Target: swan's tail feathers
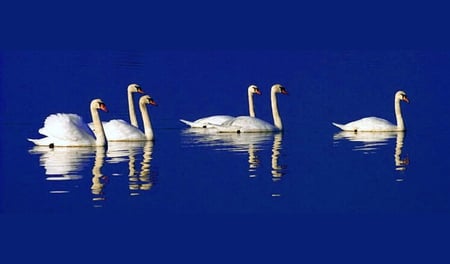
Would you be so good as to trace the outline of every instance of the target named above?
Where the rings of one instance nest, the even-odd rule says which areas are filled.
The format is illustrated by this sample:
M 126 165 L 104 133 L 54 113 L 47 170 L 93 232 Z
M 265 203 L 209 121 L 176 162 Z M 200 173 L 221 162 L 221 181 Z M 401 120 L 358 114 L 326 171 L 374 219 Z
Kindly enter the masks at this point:
M 195 126 L 193 122 L 182 119 L 180 119 L 181 122 L 191 127 L 194 127 Z
M 49 143 L 47 139 L 46 141 L 46 138 L 37 139 L 33 139 L 27 138 L 27 140 L 33 143 L 38 146 L 43 145 L 49 145 L 50 143 L 50 141 Z
M 333 125 L 341 129 L 341 130 L 345 130 L 344 127 L 346 127 L 342 124 L 340 124 L 332 122 Z

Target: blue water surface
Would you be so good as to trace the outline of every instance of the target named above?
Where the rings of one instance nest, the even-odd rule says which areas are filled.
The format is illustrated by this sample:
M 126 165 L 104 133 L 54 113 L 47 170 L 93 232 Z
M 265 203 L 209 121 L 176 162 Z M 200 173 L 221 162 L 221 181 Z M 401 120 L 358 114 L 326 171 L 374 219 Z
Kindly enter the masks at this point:
M 201 217 L 211 215 L 252 217 L 258 215 L 280 220 L 296 217 L 327 216 L 357 216 L 448 217 L 450 210 L 450 164 L 447 157 L 450 129 L 448 112 L 450 53 L 442 51 L 404 50 L 374 51 L 349 50 L 259 51 L 209 50 L 99 51 L 16 51 L 0 52 L 1 117 L 1 141 L 0 214 L 7 217 L 17 215 L 28 217 L 66 214 L 86 217 L 104 215 L 122 216 L 136 213 L 147 219 L 164 215 L 192 215 Z M 110 144 L 108 148 L 36 148 L 27 138 L 40 138 L 39 129 L 48 115 L 54 113 L 77 113 L 90 123 L 89 102 L 95 98 L 102 98 L 110 112 L 100 114 L 103 120 L 120 118 L 128 121 L 126 87 L 131 83 L 137 83 L 156 100 L 159 106 L 149 108 L 156 139 L 152 142 Z M 179 119 L 193 120 L 213 114 L 244 115 L 248 114 L 246 88 L 255 83 L 262 91 L 262 96 L 255 96 L 256 115 L 272 124 L 269 87 L 278 82 L 287 88 L 289 95 L 278 95 L 278 103 L 285 130 L 281 133 L 235 134 L 220 134 L 188 129 Z M 342 135 L 330 122 L 344 123 L 368 116 L 377 116 L 395 122 L 393 99 L 396 90 L 405 90 L 411 103 L 401 105 L 407 128 L 405 133 Z
M 94 51 L 11 51 L 2 53 L 2 213 L 41 213 L 74 211 L 82 213 L 98 210 L 117 212 L 142 209 L 148 214 L 159 212 L 192 213 L 392 213 L 447 214 L 450 210 L 448 167 L 445 157 L 449 128 L 446 102 L 448 81 L 447 72 L 450 66 L 449 53 L 416 51 L 149 51 L 144 52 Z M 115 153 L 114 144 L 104 154 L 95 149 L 36 149 L 26 138 L 40 138 L 38 131 L 47 115 L 54 113 L 77 113 L 90 122 L 88 105 L 91 99 L 102 98 L 111 111 L 100 114 L 103 120 L 118 118 L 128 120 L 126 88 L 129 83 L 137 83 L 160 104 L 149 109 L 156 136 L 155 143 L 122 144 Z M 270 86 L 276 83 L 284 84 L 290 95 L 279 95 L 278 100 L 285 131 L 279 134 L 223 135 L 189 131 L 178 119 L 192 120 L 214 114 L 247 115 L 246 87 L 253 83 L 260 87 L 263 95 L 254 97 L 257 116 L 272 123 L 269 98 Z M 410 104 L 401 104 L 408 131 L 404 134 L 383 136 L 368 141 L 334 136 L 339 131 L 330 122 L 346 122 L 373 115 L 395 122 L 393 110 L 393 94 L 398 90 L 407 91 Z M 97 196 L 92 189 L 96 159 L 101 159 L 102 188 Z M 399 169 L 395 159 L 408 160 Z

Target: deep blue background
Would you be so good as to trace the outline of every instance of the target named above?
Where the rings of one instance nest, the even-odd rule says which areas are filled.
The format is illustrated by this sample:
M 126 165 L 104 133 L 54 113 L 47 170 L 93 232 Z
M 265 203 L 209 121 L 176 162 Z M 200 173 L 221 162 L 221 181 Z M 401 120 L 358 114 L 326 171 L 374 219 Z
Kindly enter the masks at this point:
M 222 227 L 226 223 L 253 225 L 247 232 L 258 233 L 267 228 L 289 233 L 289 226 L 298 233 L 310 229 L 306 225 L 316 225 L 319 232 L 337 232 L 338 236 L 358 234 L 352 232 L 341 234 L 340 224 L 362 220 L 361 227 L 365 231 L 373 222 L 403 226 L 408 219 L 445 219 L 450 209 L 448 167 L 445 157 L 448 145 L 449 125 L 445 100 L 448 96 L 450 53 L 441 51 L 411 50 L 373 51 L 351 50 L 246 51 L 232 50 L 157 50 L 149 51 L 2 51 L 2 125 L 2 213 L 6 219 L 24 215 L 33 221 L 47 221 L 46 216 L 62 217 L 68 224 L 86 226 L 90 218 L 96 226 L 107 220 L 113 226 L 122 218 L 141 219 L 148 223 L 144 230 L 155 228 L 154 224 L 168 226 L 168 232 L 184 232 L 174 226 L 181 224 L 171 218 L 183 215 L 182 230 L 209 222 Z M 126 183 L 127 163 L 120 165 L 104 164 L 103 172 L 109 175 L 122 175 L 111 180 L 106 191 L 107 199 L 102 210 L 92 207 L 89 191 L 92 159 L 86 163 L 83 182 L 65 186 L 72 191 L 66 196 L 49 195 L 53 183 L 47 181 L 37 155 L 28 154 L 33 145 L 25 139 L 39 136 L 37 131 L 48 114 L 56 112 L 77 113 L 90 120 L 87 104 L 94 97 L 102 97 L 111 111 L 101 118 L 128 118 L 125 91 L 127 84 L 137 82 L 160 104 L 150 110 L 157 139 L 153 148 L 152 165 L 156 175 L 155 186 L 137 199 L 131 199 L 121 186 Z M 289 91 L 289 96 L 279 96 L 280 111 L 285 125 L 280 160 L 285 174 L 280 182 L 273 182 L 270 173 L 271 137 L 259 145 L 261 165 L 257 170 L 255 181 L 248 178 L 247 153 L 226 151 L 219 146 L 192 143 L 192 138 L 182 133 L 185 127 L 177 119 L 183 118 L 192 120 L 210 114 L 247 114 L 246 87 L 255 82 L 264 94 L 255 98 L 257 116 L 270 121 L 269 88 L 274 83 L 282 83 Z M 333 142 L 333 136 L 338 130 L 331 125 L 331 121 L 344 122 L 370 115 L 376 115 L 393 121 L 393 95 L 397 89 L 406 90 L 411 102 L 402 106 L 408 130 L 404 142 L 403 155 L 409 156 L 410 162 L 405 172 L 395 171 L 393 160 L 395 139 L 369 155 L 353 150 L 357 144 L 345 141 Z M 424 234 L 414 226 L 412 233 L 418 235 Z M 282 222 L 296 220 L 291 225 L 283 226 Z M 270 193 L 282 193 L 279 200 Z M 189 231 L 185 236 L 199 235 Z M 263 218 L 261 225 L 254 223 Z
M 446 153 L 447 146 L 448 48 L 446 8 L 433 5 L 395 3 L 360 6 L 356 3 L 320 3 L 298 7 L 287 4 L 223 4 L 219 8 L 198 3 L 183 4 L 168 2 L 145 8 L 140 4 L 113 5 L 93 4 L 75 3 L 69 6 L 49 3 L 29 3 L 15 2 L 11 8 L 2 8 L 2 56 L 0 62 L 2 135 L 7 127 L 14 127 L 13 140 L 2 136 L 2 193 L 5 194 L 5 170 L 18 169 L 17 175 L 24 175 L 25 166 L 17 167 L 16 151 L 29 159 L 25 164 L 34 170 L 37 163 L 28 154 L 29 143 L 22 140 L 34 133 L 49 113 L 57 110 L 88 114 L 81 101 L 90 99 L 93 94 L 108 98 L 115 115 L 125 114 L 125 101 L 116 101 L 111 89 L 120 89 L 133 79 L 145 86 L 155 87 L 154 97 L 168 106 L 175 105 L 173 95 L 159 89 L 175 89 L 175 94 L 184 93 L 177 100 L 192 118 L 204 113 L 204 108 L 194 106 L 191 91 L 181 89 L 179 84 L 188 82 L 190 64 L 169 66 L 151 65 L 147 59 L 143 67 L 155 72 L 166 67 L 178 73 L 176 79 L 167 74 L 159 75 L 131 67 L 126 75 L 121 67 L 119 78 L 101 66 L 78 75 L 61 57 L 71 58 L 81 50 L 94 50 L 95 60 L 85 59 L 89 65 L 113 65 L 108 55 L 105 60 L 97 60 L 99 54 L 116 54 L 118 50 L 150 51 L 159 54 L 187 51 L 197 57 L 196 51 L 238 50 L 254 52 L 258 62 L 264 61 L 260 53 L 285 53 L 283 66 L 295 64 L 300 68 L 279 68 L 269 63 L 275 72 L 264 71 L 260 76 L 255 62 L 255 80 L 250 79 L 251 71 L 242 73 L 233 65 L 234 71 L 246 76 L 232 82 L 220 72 L 222 59 L 217 60 L 216 75 L 209 75 L 212 81 L 237 90 L 252 80 L 267 88 L 274 81 L 283 82 L 292 94 L 280 106 L 285 114 L 289 108 L 299 110 L 297 119 L 286 120 L 287 130 L 303 143 L 321 142 L 329 147 L 334 130 L 328 121 L 354 119 L 357 115 L 376 114 L 391 119 L 392 103 L 388 97 L 397 88 L 406 89 L 412 102 L 403 108 L 410 131 L 405 141 L 411 160 L 409 173 L 420 163 L 422 184 L 413 184 L 430 203 L 421 208 L 430 209 L 435 201 L 437 210 L 448 207 L 448 198 L 444 195 L 448 187 Z M 101 261 L 118 260 L 126 261 L 156 259 L 171 261 L 253 261 L 257 259 L 285 262 L 289 260 L 367 262 L 422 260 L 422 262 L 437 262 L 447 258 L 448 217 L 440 213 L 424 211 L 400 216 L 391 215 L 316 214 L 280 216 L 276 214 L 254 215 L 196 215 L 192 216 L 148 215 L 144 212 L 131 212 L 111 215 L 95 214 L 34 214 L 2 215 L 3 253 L 19 260 L 84 261 L 88 258 Z M 338 54 L 333 63 L 311 59 L 292 60 L 289 51 L 305 54 L 305 50 Z M 159 129 L 178 125 L 170 111 L 179 111 L 160 107 L 153 116 Z M 5 68 L 4 55 L 23 55 L 22 50 L 34 50 L 33 60 L 26 63 L 34 66 L 27 69 L 14 61 Z M 313 139 L 291 131 L 301 125 L 312 125 L 319 134 Z M 203 100 L 220 97 L 218 91 L 203 85 L 194 95 L 201 93 Z M 26 124 L 11 125 L 11 116 L 16 114 L 21 118 L 33 116 Z M 52 102 L 53 107 L 47 109 L 41 105 L 53 98 L 63 89 L 63 99 Z M 223 96 L 225 101 L 214 111 L 234 110 L 238 107 L 227 107 L 231 96 Z M 23 85 L 17 90 L 4 87 L 5 79 Z M 393 60 L 403 48 L 418 56 L 401 55 L 399 60 Z M 338 148 L 342 155 L 352 153 L 350 143 L 348 148 Z M 355 67 L 348 67 L 346 61 L 339 66 L 339 57 L 348 59 Z M 375 157 L 387 157 L 392 153 L 381 150 Z M 53 57 L 53 63 L 42 54 L 43 49 Z M 319 111 L 323 118 L 313 118 L 312 112 Z M 348 162 L 347 157 L 336 156 L 337 161 Z M 303 157 L 313 157 L 307 148 Z M 23 248 L 19 255 L 10 249 Z M 375 63 L 380 53 L 386 58 Z M 333 110 L 333 115 L 324 112 L 327 107 Z M 213 60 L 209 55 L 198 61 Z M 354 56 L 343 56 L 349 49 Z M 287 104 L 294 98 L 299 104 Z M 370 57 L 365 51 L 378 54 Z M 283 144 L 299 143 L 285 140 Z M 79 88 L 92 86 L 90 91 Z M 202 69 L 209 73 L 209 65 Z M 238 60 L 244 66 L 249 62 Z M 60 56 L 53 56 L 58 49 Z M 186 68 L 188 73 L 180 77 Z

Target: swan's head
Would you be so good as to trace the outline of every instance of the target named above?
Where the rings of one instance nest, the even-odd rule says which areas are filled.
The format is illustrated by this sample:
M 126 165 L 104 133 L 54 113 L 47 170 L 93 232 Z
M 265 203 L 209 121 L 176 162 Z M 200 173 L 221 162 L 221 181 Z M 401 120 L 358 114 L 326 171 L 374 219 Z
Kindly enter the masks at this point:
M 255 85 L 250 85 L 248 88 L 249 95 L 250 94 L 256 94 L 261 95 L 261 92 L 259 88 Z
M 130 93 L 136 92 L 139 93 L 144 93 L 144 92 L 140 85 L 136 84 L 130 84 L 128 87 L 127 91 Z
M 405 92 L 403 91 L 397 91 L 395 95 L 395 99 L 398 100 L 404 101 L 408 103 L 409 103 L 409 100 Z
M 152 99 L 149 95 L 145 95 L 141 97 L 139 101 L 140 104 L 149 104 L 154 106 L 158 106 L 158 105 L 153 98 Z
M 276 84 L 272 86 L 271 90 L 276 93 L 287 94 L 288 94 L 288 93 L 285 87 L 280 84 Z
M 108 112 L 108 110 L 104 102 L 100 99 L 95 99 L 91 101 L 91 109 L 99 109 L 105 112 Z

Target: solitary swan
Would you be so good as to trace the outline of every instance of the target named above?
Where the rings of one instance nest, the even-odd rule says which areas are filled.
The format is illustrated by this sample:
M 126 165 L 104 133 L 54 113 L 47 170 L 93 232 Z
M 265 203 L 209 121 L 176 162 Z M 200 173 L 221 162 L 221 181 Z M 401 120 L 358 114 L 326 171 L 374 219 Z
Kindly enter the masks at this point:
M 409 103 L 406 93 L 403 91 L 396 91 L 394 102 L 395 106 L 395 113 L 396 117 L 397 125 L 395 125 L 384 119 L 379 118 L 375 117 L 369 117 L 358 120 L 345 124 L 338 124 L 333 122 L 332 124 L 341 129 L 345 131 L 362 132 L 369 132 L 392 131 L 405 131 L 405 127 L 401 111 L 400 105 L 400 101 L 404 101 Z
M 108 111 L 105 105 L 101 99 L 95 99 L 91 101 L 90 106 L 91 115 L 95 132 L 89 129 L 89 128 L 79 115 L 75 114 L 71 114 L 61 113 L 49 115 L 45 120 L 44 127 L 39 129 L 39 133 L 47 137 L 39 139 L 27 139 L 37 145 L 43 145 L 51 147 L 60 146 L 106 146 L 106 139 L 102 123 L 99 116 L 98 109 L 102 110 L 106 112 Z
M 213 127 L 210 125 L 219 125 L 224 123 L 225 122 L 234 118 L 233 116 L 225 115 L 215 115 L 213 116 L 205 117 L 192 122 L 191 121 L 187 121 L 183 119 L 180 119 L 180 121 L 193 128 L 209 128 Z M 253 94 L 256 94 L 261 95 L 261 93 L 259 89 L 256 85 L 250 85 L 248 88 L 248 98 L 249 110 L 249 114 L 251 117 L 255 117 L 254 105 L 253 100 Z
M 157 106 L 156 102 L 149 95 L 145 95 L 140 98 L 139 103 L 139 107 L 142 116 L 144 128 L 144 134 L 139 128 L 129 125 L 126 121 L 119 119 L 112 120 L 108 122 L 103 122 L 104 129 L 106 137 L 108 141 L 139 141 L 152 140 L 154 139 L 154 135 L 150 119 L 146 105 L 148 104 L 152 105 Z
M 263 132 L 282 131 L 283 129 L 281 118 L 279 114 L 276 94 L 279 93 L 283 94 L 287 94 L 287 90 L 281 84 L 276 84 L 271 87 L 271 103 L 274 125 L 260 119 L 254 117 L 246 116 L 240 116 L 232 119 L 225 122 L 221 125 L 213 126 L 220 132 L 235 132 L 239 133 L 252 132 Z

